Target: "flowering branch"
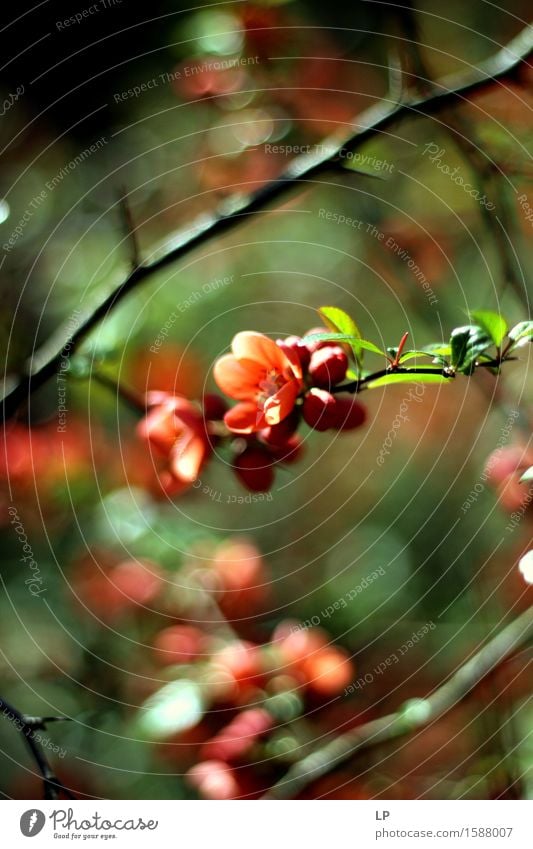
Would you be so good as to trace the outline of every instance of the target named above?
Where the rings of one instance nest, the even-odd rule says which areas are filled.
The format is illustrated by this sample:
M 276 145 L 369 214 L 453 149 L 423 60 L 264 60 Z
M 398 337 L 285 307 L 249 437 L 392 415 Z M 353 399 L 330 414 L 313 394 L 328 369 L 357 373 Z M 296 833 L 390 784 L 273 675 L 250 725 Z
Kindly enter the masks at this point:
M 59 799 L 61 793 L 68 798 L 74 798 L 72 794 L 56 776 L 47 758 L 43 748 L 35 737 L 37 731 L 46 729 L 46 723 L 58 721 L 68 721 L 69 717 L 38 717 L 24 715 L 0 696 L 0 708 L 4 717 L 11 721 L 22 734 L 39 771 L 43 781 L 44 799 Z
M 533 50 L 533 27 L 527 27 L 503 49 L 480 65 L 478 69 L 466 75 L 456 75 L 436 84 L 429 95 L 399 102 L 389 97 L 363 113 L 355 122 L 355 129 L 344 142 L 324 145 L 322 149 L 332 150 L 327 154 L 305 154 L 295 158 L 285 172 L 243 200 L 239 198 L 226 202 L 223 208 L 193 224 L 191 228 L 170 239 L 171 247 L 151 261 L 136 261 L 133 270 L 104 300 L 81 321 L 73 332 L 70 328 L 57 343 L 57 339 L 50 340 L 31 358 L 26 371 L 19 379 L 6 383 L 1 401 L 3 417 L 11 416 L 23 402 L 57 372 L 63 359 L 63 351 L 73 352 L 97 324 L 131 292 L 150 277 L 212 239 L 226 233 L 250 215 L 261 211 L 296 187 L 312 182 L 329 171 L 340 167 L 348 155 L 373 138 L 389 129 L 404 118 L 432 115 L 481 91 L 493 83 L 510 77 L 529 59 Z M 128 225 L 130 233 L 135 233 L 130 221 Z
M 337 737 L 290 768 L 285 776 L 264 795 L 263 799 L 286 799 L 293 798 L 312 782 L 329 772 L 361 750 L 416 732 L 436 721 L 469 695 L 474 687 L 517 649 L 528 642 L 533 636 L 533 605 L 511 623 L 455 672 L 449 680 L 425 699 L 410 699 L 396 712 L 371 721 Z
M 158 477 L 163 491 L 168 497 L 182 493 L 199 478 L 201 470 L 213 455 L 213 448 L 226 441 L 230 463 L 237 477 L 246 489 L 256 492 L 267 492 L 273 487 L 275 465 L 295 462 L 301 454 L 303 446 L 298 430 L 302 422 L 317 431 L 352 431 L 361 427 L 366 419 L 366 410 L 357 399 L 341 396 L 405 382 L 446 384 L 460 374 L 470 376 L 479 368 L 486 368 L 496 376 L 505 362 L 516 359 L 514 352 L 533 341 L 533 321 L 522 321 L 510 329 L 502 314 L 486 310 L 474 310 L 469 315 L 472 323 L 453 329 L 448 342 L 435 342 L 419 350 L 406 349 L 408 333 L 403 334 L 398 345 L 384 349 L 363 337 L 353 318 L 337 306 L 324 306 L 317 311 L 327 327 L 316 328 L 303 337 L 293 335 L 275 340 L 255 331 L 242 331 L 233 338 L 231 352 L 216 360 L 212 374 L 222 394 L 239 402 L 230 408 L 220 395 L 204 394 L 201 406 L 182 396 L 156 391 L 141 397 L 101 371 L 92 372 L 81 356 L 73 361 L 73 374 L 87 380 L 92 376 L 143 417 L 137 428 L 138 435 L 167 462 Z M 364 370 L 364 354 L 368 351 L 378 356 L 388 364 L 376 371 Z
M 416 382 L 417 375 L 437 375 L 445 379 L 452 379 L 457 375 L 446 365 L 439 369 L 428 367 L 406 367 L 398 366 L 394 368 L 390 366 L 381 370 L 372 373 L 359 380 L 355 380 L 345 384 L 332 387 L 330 391 L 333 394 L 345 392 L 356 394 L 370 387 L 368 386 L 379 379 L 384 378 L 390 375 L 408 375 L 412 377 L 413 382 Z M 499 368 L 502 362 L 511 361 L 517 359 L 513 357 L 509 357 L 504 360 L 490 360 L 475 363 L 475 368 L 484 368 L 495 369 Z

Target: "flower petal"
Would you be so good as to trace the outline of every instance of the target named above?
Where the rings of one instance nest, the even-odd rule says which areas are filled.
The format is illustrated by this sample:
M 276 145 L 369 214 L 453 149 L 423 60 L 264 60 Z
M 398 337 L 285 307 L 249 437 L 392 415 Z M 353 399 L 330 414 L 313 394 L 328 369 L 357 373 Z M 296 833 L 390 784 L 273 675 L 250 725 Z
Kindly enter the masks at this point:
M 158 406 L 167 403 L 172 397 L 169 393 L 165 391 L 155 390 L 151 390 L 146 393 L 146 403 L 148 407 Z
M 288 370 L 286 367 L 284 372 L 291 371 L 286 375 L 290 380 L 290 372 L 297 380 L 302 381 L 303 374 L 301 361 L 296 351 L 291 348 L 287 347 L 281 351 L 288 361 Z
M 276 393 L 265 401 L 264 408 L 264 415 L 267 425 L 271 426 L 277 424 L 290 414 L 294 407 L 299 390 L 299 383 L 293 380 L 288 382 Z
M 287 357 L 280 347 L 270 338 L 262 334 L 250 331 L 244 331 L 237 334 L 234 338 L 232 344 L 232 349 L 233 353 L 238 360 L 251 360 L 261 364 L 267 370 L 274 369 L 279 372 L 286 370 L 291 364 Z
M 153 407 L 144 419 L 141 420 L 137 426 L 137 432 L 140 437 L 148 441 L 164 455 L 168 454 L 174 442 L 181 432 L 183 428 L 176 420 L 172 406 L 166 404 Z
M 185 483 L 191 483 L 196 479 L 205 460 L 207 451 L 207 444 L 203 438 L 196 436 L 192 436 L 188 441 L 178 441 L 171 451 L 169 467 L 172 473 L 175 477 Z
M 218 386 L 223 393 L 237 400 L 249 400 L 255 397 L 258 389 L 258 385 L 264 374 L 264 367 L 255 362 L 247 360 L 237 360 L 235 356 L 228 354 L 218 359 L 214 366 L 214 378 Z
M 161 472 L 158 479 L 161 489 L 167 497 L 172 497 L 183 492 L 189 488 L 190 484 L 175 477 L 169 470 L 166 469 Z
M 227 412 L 224 417 L 225 425 L 232 431 L 236 433 L 253 433 L 265 427 L 265 417 L 262 411 L 258 408 L 256 404 L 243 402 L 238 404 Z

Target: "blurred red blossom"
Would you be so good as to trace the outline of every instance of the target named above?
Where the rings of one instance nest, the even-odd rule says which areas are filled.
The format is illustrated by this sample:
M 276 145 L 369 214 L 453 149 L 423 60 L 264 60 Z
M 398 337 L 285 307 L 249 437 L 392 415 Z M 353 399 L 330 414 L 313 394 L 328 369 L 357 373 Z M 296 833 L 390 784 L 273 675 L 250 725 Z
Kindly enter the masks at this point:
M 94 551 L 84 556 L 76 565 L 72 583 L 74 592 L 85 608 L 104 621 L 111 622 L 124 615 L 151 604 L 158 596 L 164 585 L 163 574 L 158 565 L 148 560 L 125 560 L 117 562 L 115 557 L 111 553 Z
M 203 414 L 199 408 L 186 398 L 158 392 L 152 392 L 147 395 L 148 413 L 138 426 L 139 436 L 149 442 L 167 461 L 166 469 L 160 475 L 161 484 L 165 492 L 170 495 L 178 493 L 189 487 L 197 478 L 211 452 L 211 448 Z
M 497 448 L 489 457 L 485 467 L 484 475 L 490 485 L 496 489 L 500 503 L 508 513 L 523 507 L 528 507 L 532 501 L 531 485 L 520 483 L 520 477 L 524 471 L 533 465 L 533 450 L 528 447 L 517 445 Z

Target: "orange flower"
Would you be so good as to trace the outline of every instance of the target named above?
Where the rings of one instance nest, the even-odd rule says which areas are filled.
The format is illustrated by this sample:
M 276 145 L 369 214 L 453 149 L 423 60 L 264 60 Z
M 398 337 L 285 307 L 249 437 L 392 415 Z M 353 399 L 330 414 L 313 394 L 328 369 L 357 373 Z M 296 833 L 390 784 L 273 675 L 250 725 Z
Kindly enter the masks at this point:
M 172 396 L 162 392 L 150 392 L 147 396 L 149 411 L 144 419 L 139 424 L 137 430 L 140 437 L 146 440 L 168 459 L 168 467 L 161 477 L 161 482 L 167 494 L 174 494 L 186 488 L 196 480 L 211 450 L 202 412 L 189 400 L 180 396 Z
M 222 357 L 215 363 L 214 376 L 219 387 L 224 393 L 241 402 L 225 414 L 224 420 L 229 429 L 238 433 L 252 433 L 277 424 L 289 415 L 303 386 L 301 363 L 297 356 L 289 349 L 282 350 L 274 341 L 261 334 L 253 332 L 240 332 L 233 338 L 232 353 Z

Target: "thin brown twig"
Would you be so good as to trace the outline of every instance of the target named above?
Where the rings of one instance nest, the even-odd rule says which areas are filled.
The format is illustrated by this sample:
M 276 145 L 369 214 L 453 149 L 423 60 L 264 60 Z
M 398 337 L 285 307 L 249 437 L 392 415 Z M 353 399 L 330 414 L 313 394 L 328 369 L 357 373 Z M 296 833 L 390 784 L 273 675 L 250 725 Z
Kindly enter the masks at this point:
M 343 143 L 336 143 L 331 153 L 317 155 L 304 154 L 294 159 L 286 171 L 257 191 L 243 199 L 232 199 L 221 209 L 193 224 L 191 228 L 173 238 L 170 247 L 152 261 L 142 262 L 98 305 L 80 322 L 74 332 L 68 332 L 59 344 L 45 343 L 31 358 L 24 373 L 19 379 L 6 383 L 1 401 L 4 418 L 10 415 L 59 369 L 65 348 L 71 353 L 110 311 L 145 280 L 214 238 L 223 235 L 249 216 L 264 209 L 296 187 L 310 183 L 334 168 L 351 153 L 368 141 L 386 131 L 405 118 L 430 116 L 481 91 L 495 82 L 509 78 L 530 58 L 533 48 L 533 27 L 527 27 L 503 49 L 480 65 L 479 69 L 468 74 L 455 75 L 436 84 L 433 92 L 428 96 L 392 104 L 386 99 L 359 116 L 352 132 Z M 332 145 L 324 145 L 322 149 L 331 150 Z
M 110 390 L 128 406 L 132 411 L 144 416 L 147 411 L 147 402 L 140 394 L 101 371 L 95 370 L 87 377 L 103 387 Z
M 450 679 L 425 699 L 410 700 L 395 712 L 355 728 L 337 737 L 292 766 L 283 778 L 279 781 L 264 795 L 263 799 L 292 799 L 318 778 L 330 772 L 361 750 L 376 746 L 423 729 L 440 718 L 471 693 L 474 687 L 517 649 L 527 643 L 533 636 L 533 605 L 513 621 L 457 670 Z
M 120 205 L 125 233 L 130 243 L 132 252 L 131 261 L 133 271 L 141 265 L 141 254 L 137 236 L 137 231 L 134 222 L 128 198 L 128 194 L 126 188 L 122 187 L 120 191 Z
M 481 217 L 497 248 L 503 280 L 503 289 L 510 284 L 516 296 L 525 308 L 529 310 L 530 305 L 526 290 L 518 278 L 516 271 L 516 262 L 508 236 L 510 228 L 510 219 L 505 201 L 497 186 L 499 167 L 484 151 L 473 127 L 467 123 L 456 109 L 444 109 L 442 130 L 452 141 L 472 170 L 478 188 L 492 206 L 491 210 L 484 204 L 479 204 Z M 409 78 L 409 84 L 419 96 L 428 96 L 435 91 L 435 82 L 429 66 L 421 49 L 421 40 L 418 20 L 411 2 L 406 0 L 402 6 L 395 8 L 394 13 L 404 33 L 402 57 L 404 61 L 404 75 Z
M 15 725 L 22 734 L 43 781 L 44 799 L 60 799 L 62 794 L 71 799 L 75 797 L 73 795 L 57 777 L 48 760 L 43 748 L 35 737 L 36 731 L 45 729 L 47 723 L 55 721 L 68 721 L 69 717 L 40 717 L 24 715 L 4 699 L 0 697 L 0 706 L 1 714 Z

